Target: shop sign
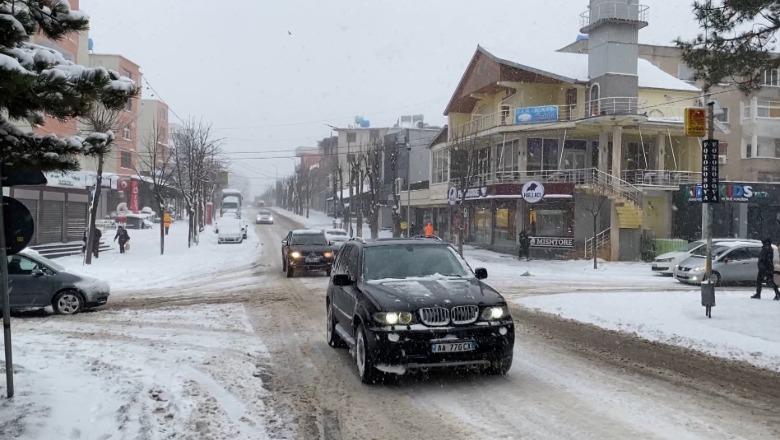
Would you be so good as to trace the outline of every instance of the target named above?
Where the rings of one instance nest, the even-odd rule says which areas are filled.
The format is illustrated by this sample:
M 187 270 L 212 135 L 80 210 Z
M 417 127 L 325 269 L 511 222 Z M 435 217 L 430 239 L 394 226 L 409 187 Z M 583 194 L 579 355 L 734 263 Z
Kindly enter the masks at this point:
M 770 196 L 768 192 L 755 190 L 753 185 L 733 183 L 723 183 L 718 186 L 718 193 L 721 201 L 738 202 L 749 202 L 761 199 L 766 199 Z M 701 185 L 689 186 L 687 192 L 688 202 L 701 202 L 703 198 L 703 190 Z
M 693 107 L 684 108 L 684 132 L 686 136 L 703 138 L 706 134 L 707 126 L 707 112 L 705 108 Z
M 484 198 L 488 195 L 488 191 L 487 187 L 477 187 L 467 190 L 465 196 L 465 200 L 475 200 Z M 451 187 L 448 192 L 448 200 L 450 205 L 454 205 L 463 200 L 463 192 L 454 187 Z
M 537 248 L 557 248 L 570 249 L 575 247 L 573 237 L 530 237 L 530 247 Z
M 545 193 L 545 189 L 542 183 L 535 181 L 530 181 L 523 186 L 521 194 L 524 200 L 528 203 L 534 204 L 540 202 L 544 197 Z
M 79 173 L 51 172 L 46 172 L 45 175 L 47 182 L 47 186 L 65 188 L 73 188 L 86 189 L 86 180 L 84 175 Z
M 559 111 L 557 106 L 537 106 L 533 107 L 527 107 L 517 108 L 515 111 L 515 124 L 524 124 L 546 122 L 553 122 L 558 121 L 559 115 Z

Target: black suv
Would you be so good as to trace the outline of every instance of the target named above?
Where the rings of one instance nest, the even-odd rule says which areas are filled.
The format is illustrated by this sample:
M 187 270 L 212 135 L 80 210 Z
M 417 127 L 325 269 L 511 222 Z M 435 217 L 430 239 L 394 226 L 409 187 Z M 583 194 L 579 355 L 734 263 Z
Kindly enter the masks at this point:
M 472 270 L 450 245 L 437 240 L 423 239 L 402 240 L 381 240 L 365 243 L 353 240 L 343 246 L 334 266 L 326 297 L 327 323 L 327 340 L 331 347 L 349 347 L 354 355 L 361 380 L 365 383 L 375 383 L 388 373 L 403 374 L 408 370 L 442 367 L 481 366 L 490 374 L 506 374 L 511 367 L 514 341 L 514 325 L 505 300 L 499 293 L 481 281 L 487 277 L 487 269 Z
M 329 277 L 331 273 L 331 269 L 334 259 L 334 253 L 323 232 L 312 230 L 294 230 L 289 232 L 285 239 L 282 242 L 282 267 L 288 278 L 293 277 L 296 270 L 317 271 L 325 271 Z

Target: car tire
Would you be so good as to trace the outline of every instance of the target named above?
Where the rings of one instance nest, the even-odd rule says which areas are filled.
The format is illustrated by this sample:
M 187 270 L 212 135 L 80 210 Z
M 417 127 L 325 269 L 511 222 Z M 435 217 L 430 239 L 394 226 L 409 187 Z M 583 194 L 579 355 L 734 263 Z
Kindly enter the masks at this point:
M 84 306 L 84 301 L 80 293 L 74 290 L 66 290 L 57 294 L 52 301 L 52 305 L 55 313 L 62 315 L 73 315 L 83 310 Z
M 287 266 L 286 273 L 286 277 L 289 278 L 293 278 L 294 276 L 294 268 L 288 264 Z
M 500 376 L 504 376 L 508 373 L 512 366 L 513 356 L 507 357 L 492 361 L 490 366 L 485 370 L 488 375 Z
M 367 334 L 362 323 L 357 327 L 354 352 L 358 374 L 363 384 L 376 384 L 381 378 L 381 374 L 375 367 L 374 359 L 369 352 L 367 344 Z
M 335 316 L 333 316 L 333 305 L 329 302 L 327 306 L 326 315 L 326 338 L 328 345 L 334 348 L 341 348 L 346 347 L 346 344 L 336 332 L 335 330 L 336 322 Z

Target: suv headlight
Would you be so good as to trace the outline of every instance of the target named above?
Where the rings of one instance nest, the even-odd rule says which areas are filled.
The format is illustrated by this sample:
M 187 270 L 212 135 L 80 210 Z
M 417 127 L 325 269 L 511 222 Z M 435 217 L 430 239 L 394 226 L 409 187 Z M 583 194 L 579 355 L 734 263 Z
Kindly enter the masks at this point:
M 380 312 L 373 315 L 374 320 L 379 324 L 388 325 L 408 325 L 412 323 L 413 317 L 412 313 L 408 312 Z
M 329 251 L 327 251 L 323 253 L 323 256 L 328 259 L 333 258 L 333 252 Z
M 509 316 L 508 310 L 506 306 L 493 306 L 484 308 L 481 314 L 481 319 L 485 321 L 498 320 L 502 319 Z
M 294 259 L 298 259 L 302 256 L 300 252 L 296 251 L 295 251 L 291 253 L 290 252 L 290 257 L 292 257 Z

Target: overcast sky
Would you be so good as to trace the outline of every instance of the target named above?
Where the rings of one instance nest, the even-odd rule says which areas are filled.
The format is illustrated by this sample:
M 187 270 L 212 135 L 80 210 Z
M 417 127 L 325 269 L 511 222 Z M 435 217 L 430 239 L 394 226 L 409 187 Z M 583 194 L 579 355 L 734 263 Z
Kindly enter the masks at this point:
M 541 54 L 561 47 L 577 38 L 580 13 L 586 9 L 587 0 L 173 0 L 81 0 L 81 8 L 91 16 L 91 33 L 97 53 L 119 53 L 139 64 L 145 77 L 179 117 L 202 117 L 212 123 L 224 140 L 235 170 L 251 178 L 256 185 L 267 185 L 277 170 L 281 174 L 292 172 L 292 159 L 258 160 L 262 157 L 290 156 L 296 146 L 316 146 L 316 141 L 331 134 L 326 124 L 345 126 L 361 114 L 375 126 L 392 125 L 401 114 L 423 113 L 428 123 L 445 124 L 442 112 L 478 43 L 500 55 L 503 49 L 528 48 Z M 644 0 L 650 7 L 650 26 L 640 32 L 640 41 L 666 44 L 681 34 L 688 36 L 696 33 L 689 0 Z M 515 61 L 533 65 L 531 59 Z M 145 98 L 153 95 L 144 89 Z

